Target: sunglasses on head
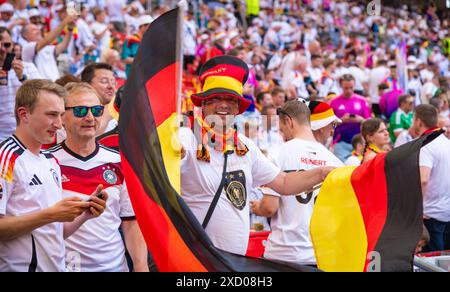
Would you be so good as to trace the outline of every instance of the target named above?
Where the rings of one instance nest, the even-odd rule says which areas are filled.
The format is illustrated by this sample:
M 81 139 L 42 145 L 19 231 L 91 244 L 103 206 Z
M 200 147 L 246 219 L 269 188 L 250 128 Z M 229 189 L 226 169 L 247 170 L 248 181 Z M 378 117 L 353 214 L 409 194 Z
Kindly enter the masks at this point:
M 73 111 L 74 116 L 80 118 L 86 117 L 89 111 L 90 110 L 93 116 L 96 117 L 101 117 L 103 114 L 104 110 L 104 106 L 100 105 L 90 107 L 86 106 L 83 106 L 67 107 L 64 109 L 68 110 L 72 109 Z

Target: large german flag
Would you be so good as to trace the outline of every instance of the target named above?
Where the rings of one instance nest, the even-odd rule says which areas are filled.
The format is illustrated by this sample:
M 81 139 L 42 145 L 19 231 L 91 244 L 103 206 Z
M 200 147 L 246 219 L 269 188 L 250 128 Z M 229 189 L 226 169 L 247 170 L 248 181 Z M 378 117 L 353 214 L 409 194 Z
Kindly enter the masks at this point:
M 163 15 L 153 22 L 144 36 L 125 87 L 124 96 L 120 110 L 119 135 L 123 169 L 130 196 L 139 225 L 159 271 L 198 271 L 287 271 L 310 270 L 306 268 L 291 267 L 281 264 L 229 254 L 214 248 L 210 240 L 197 220 L 180 196 L 180 152 L 177 140 L 178 120 L 177 114 L 181 64 L 179 35 L 181 22 L 180 9 L 175 9 Z
M 325 271 L 412 271 L 414 250 L 422 234 L 423 223 L 422 218 L 422 198 L 419 165 L 418 167 L 420 149 L 441 134 L 443 131 L 437 131 L 385 154 L 379 154 L 375 159 L 358 167 L 347 167 L 334 170 L 327 178 L 322 187 L 317 199 L 311 223 L 311 235 L 319 268 Z

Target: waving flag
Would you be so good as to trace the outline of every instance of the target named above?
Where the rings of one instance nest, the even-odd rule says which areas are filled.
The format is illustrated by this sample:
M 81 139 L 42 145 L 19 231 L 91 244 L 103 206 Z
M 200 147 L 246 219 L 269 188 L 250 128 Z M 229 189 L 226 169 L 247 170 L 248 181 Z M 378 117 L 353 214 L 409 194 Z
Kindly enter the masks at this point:
M 319 268 L 325 271 L 412 271 L 414 251 L 422 233 L 423 224 L 422 217 L 423 212 L 419 165 L 418 166 L 420 149 L 440 135 L 443 131 L 438 131 L 395 149 L 388 153 L 379 154 L 376 158 L 358 167 L 347 167 L 334 170 L 327 178 L 322 187 L 317 199 L 311 223 L 311 235 Z
M 253 259 L 230 254 L 216 249 L 195 217 L 180 196 L 180 153 L 177 140 L 179 97 L 181 74 L 180 37 L 181 11 L 177 8 L 163 15 L 153 22 L 144 36 L 125 87 L 124 96 L 120 110 L 119 135 L 123 169 L 130 197 L 139 225 L 159 271 L 188 272 L 225 271 L 289 271 L 308 270 L 308 268 L 297 268 L 258 259 Z

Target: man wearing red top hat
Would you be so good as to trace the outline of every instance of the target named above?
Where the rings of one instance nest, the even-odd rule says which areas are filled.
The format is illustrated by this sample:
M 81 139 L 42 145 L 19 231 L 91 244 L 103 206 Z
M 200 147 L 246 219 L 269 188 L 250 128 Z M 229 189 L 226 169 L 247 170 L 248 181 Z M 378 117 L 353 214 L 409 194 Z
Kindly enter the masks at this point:
M 249 72 L 247 65 L 240 59 L 229 56 L 221 56 L 209 60 L 200 71 L 200 78 L 203 88 L 202 92 L 191 96 L 194 105 L 201 108 L 201 115 L 194 118 L 192 128 L 180 128 L 180 142 L 182 146 L 181 175 L 181 195 L 205 229 L 213 243 L 219 249 L 242 255 L 246 253 L 249 236 L 249 214 L 248 191 L 253 187 L 265 185 L 283 195 L 293 195 L 311 189 L 325 178 L 332 168 L 319 168 L 309 171 L 289 173 L 282 172 L 266 158 L 251 140 L 236 132 L 234 125 L 234 118 L 245 111 L 251 102 L 242 96 L 243 86 L 247 80 Z

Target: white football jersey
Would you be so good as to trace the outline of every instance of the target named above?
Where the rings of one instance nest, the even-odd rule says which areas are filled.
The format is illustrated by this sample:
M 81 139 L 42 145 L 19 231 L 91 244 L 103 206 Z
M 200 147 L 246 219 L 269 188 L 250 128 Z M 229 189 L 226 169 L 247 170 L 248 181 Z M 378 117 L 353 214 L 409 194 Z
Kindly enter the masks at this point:
M 252 141 L 244 136 L 239 135 L 239 139 L 250 149 L 246 155 L 240 156 L 234 153 L 228 157 L 225 185 L 221 195 L 207 227 L 206 231 L 215 246 L 220 249 L 233 253 L 242 255 L 246 253 L 250 234 L 249 203 L 249 193 L 252 188 L 267 184 L 273 181 L 281 171 L 266 158 Z M 224 158 L 223 153 L 215 150 L 210 151 L 211 159 L 209 163 L 197 160 L 196 150 L 198 145 L 195 137 L 190 128 L 180 128 L 180 142 L 186 150 L 186 157 L 181 160 L 181 195 L 200 223 L 202 223 L 220 184 L 222 177 Z
M 300 264 L 315 264 L 316 262 L 310 234 L 310 223 L 316 198 L 320 190 L 307 194 L 299 194 L 295 196 L 282 196 L 272 191 L 267 194 L 280 197 L 279 208 L 276 214 L 272 217 L 271 224 L 272 231 L 268 239 L 264 256 L 265 258 L 278 260 Z M 282 145 L 280 149 L 278 163 L 279 167 L 286 172 L 310 170 L 319 167 L 331 166 L 338 167 L 344 166 L 342 162 L 329 151 L 321 143 L 297 139 L 293 139 Z
M 49 150 L 60 162 L 62 178 L 63 196 L 68 197 L 76 196 L 86 201 L 101 183 L 108 195 L 107 208 L 102 215 L 83 224 L 73 235 L 66 239 L 66 267 L 68 271 L 97 272 L 123 272 L 128 271 L 125 255 L 125 246 L 119 232 L 119 228 L 123 220 L 135 220 L 134 214 L 128 194 L 122 171 L 120 155 L 113 150 L 98 144 L 95 151 L 87 157 L 81 157 L 69 149 L 64 142 Z
M 16 137 L 12 136 L 0 144 L 0 217 L 21 216 L 40 211 L 54 205 L 62 199 L 61 178 L 59 165 L 52 155 L 47 152 L 43 152 L 38 156 L 26 149 Z M 13 240 L 0 242 L 0 272 L 10 271 L 25 272 L 29 271 L 44 272 L 59 272 L 64 271 L 64 256 L 63 223 L 51 223 L 34 230 Z

